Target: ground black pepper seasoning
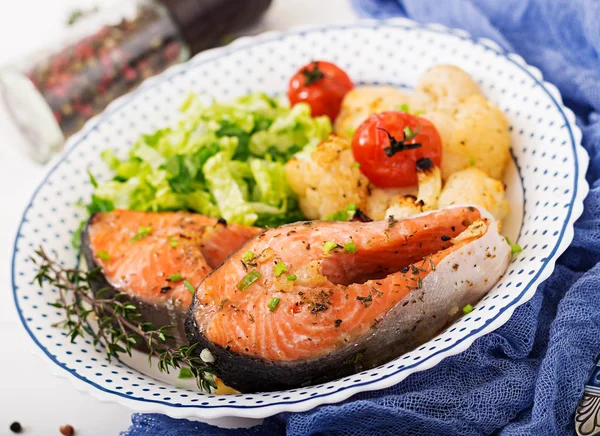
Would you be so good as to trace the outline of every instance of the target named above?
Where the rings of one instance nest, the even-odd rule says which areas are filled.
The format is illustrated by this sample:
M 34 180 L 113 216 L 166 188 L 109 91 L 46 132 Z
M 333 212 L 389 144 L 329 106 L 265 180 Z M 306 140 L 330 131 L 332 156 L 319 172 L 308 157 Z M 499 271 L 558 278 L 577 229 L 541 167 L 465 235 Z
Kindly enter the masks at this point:
M 86 121 L 103 110 L 112 100 L 134 89 L 145 79 L 162 71 L 173 64 L 186 60 L 195 53 L 224 43 L 229 35 L 252 23 L 268 8 L 272 0 L 123 0 L 124 12 L 120 19 L 109 21 L 77 41 L 66 45 L 63 49 L 30 65 L 25 71 L 8 70 L 0 75 L 0 89 L 7 108 L 29 144 L 32 157 L 41 162 L 47 161 L 53 153 L 62 149 L 64 140 L 81 128 Z

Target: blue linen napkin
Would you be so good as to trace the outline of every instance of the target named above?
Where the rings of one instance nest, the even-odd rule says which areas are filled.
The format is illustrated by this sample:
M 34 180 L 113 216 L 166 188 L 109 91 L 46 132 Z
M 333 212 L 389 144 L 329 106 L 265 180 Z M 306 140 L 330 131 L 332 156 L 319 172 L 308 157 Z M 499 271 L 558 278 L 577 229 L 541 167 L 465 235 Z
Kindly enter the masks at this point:
M 571 246 L 560 258 L 552 275 L 538 290 L 532 300 L 520 307 L 502 328 L 477 340 L 466 352 L 445 360 L 431 370 L 414 374 L 398 385 L 385 390 L 357 395 L 342 404 L 326 406 L 301 414 L 285 413 L 265 420 L 263 425 L 250 429 L 226 430 L 200 423 L 174 419 L 159 415 L 134 415 L 132 427 L 123 434 L 130 436 L 147 435 L 172 436 L 191 434 L 230 436 L 297 435 L 319 434 L 356 436 L 380 434 L 401 435 L 409 434 L 474 435 L 496 433 L 504 435 L 548 435 L 573 433 L 573 415 L 600 346 L 600 166 L 600 2 L 594 0 L 353 0 L 354 7 L 364 15 L 376 17 L 407 16 L 420 22 L 438 22 L 450 27 L 463 28 L 475 36 L 490 38 L 507 49 L 521 54 L 527 62 L 540 68 L 546 80 L 558 86 L 566 103 L 576 114 L 591 161 L 587 177 L 591 187 L 583 215 L 575 225 L 575 236 Z

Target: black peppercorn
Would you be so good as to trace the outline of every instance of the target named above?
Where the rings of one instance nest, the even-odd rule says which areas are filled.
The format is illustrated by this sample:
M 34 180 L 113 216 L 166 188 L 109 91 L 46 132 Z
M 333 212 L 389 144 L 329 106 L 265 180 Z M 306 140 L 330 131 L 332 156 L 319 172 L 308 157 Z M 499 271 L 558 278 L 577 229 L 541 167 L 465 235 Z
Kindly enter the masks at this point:
M 22 427 L 20 423 L 15 421 L 10 426 L 10 430 L 14 433 L 21 433 L 22 429 Z

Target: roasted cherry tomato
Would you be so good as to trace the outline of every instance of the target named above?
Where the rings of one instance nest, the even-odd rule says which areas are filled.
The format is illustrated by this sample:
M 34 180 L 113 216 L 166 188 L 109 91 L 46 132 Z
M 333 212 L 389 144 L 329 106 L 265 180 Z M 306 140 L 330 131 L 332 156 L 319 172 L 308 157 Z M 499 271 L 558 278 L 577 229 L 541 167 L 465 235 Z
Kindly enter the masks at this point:
M 354 85 L 348 76 L 342 69 L 331 63 L 323 61 L 315 61 L 303 67 L 291 78 L 288 89 L 288 97 L 292 105 L 302 102 L 308 103 L 311 108 L 311 115 L 314 116 L 327 115 L 333 122 L 339 113 L 342 101 L 346 93 L 352 89 Z
M 412 186 L 417 184 L 416 161 L 424 157 L 432 160 L 435 165 L 439 166 L 441 162 L 442 148 L 440 135 L 434 125 L 426 119 L 398 111 L 391 111 L 372 115 L 360 125 L 354 134 L 352 144 L 354 157 L 360 164 L 361 171 L 374 184 L 383 188 Z

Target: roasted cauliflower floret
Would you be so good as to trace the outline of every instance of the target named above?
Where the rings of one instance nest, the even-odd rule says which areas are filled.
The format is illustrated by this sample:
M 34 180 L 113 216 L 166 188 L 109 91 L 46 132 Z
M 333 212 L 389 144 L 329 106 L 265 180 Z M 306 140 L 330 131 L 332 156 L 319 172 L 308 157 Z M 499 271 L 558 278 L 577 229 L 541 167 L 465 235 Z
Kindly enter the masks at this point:
M 295 157 L 286 164 L 285 169 L 287 180 L 293 192 L 298 195 L 301 210 L 308 219 L 322 219 L 332 214 L 343 210 L 351 203 L 362 209 L 366 204 L 370 191 L 369 181 L 360 171 L 354 160 L 349 142 L 344 139 L 331 135 L 329 139 L 318 145 L 308 158 Z
M 415 199 L 416 189 L 410 188 L 389 188 L 385 189 L 374 187 L 372 187 L 370 196 L 368 198 L 364 209 L 367 215 L 374 220 L 384 220 L 387 216 L 386 211 L 394 204 L 397 199 L 407 196 Z
M 393 217 L 396 219 L 400 219 L 412 216 L 420 213 L 424 211 L 424 205 L 422 201 L 411 195 L 405 195 L 393 199 L 385 213 L 385 217 Z
M 418 181 L 417 192 L 412 188 L 383 189 L 379 188 L 373 188 L 367 202 L 365 210 L 370 217 L 376 220 L 381 220 L 392 215 L 396 218 L 402 218 L 417 214 L 424 211 L 437 209 L 438 200 L 442 189 L 441 172 L 439 167 L 435 166 L 429 158 L 423 158 L 416 162 L 416 169 Z
M 457 67 L 448 65 L 438 65 L 425 72 L 420 78 L 415 91 L 411 96 L 410 105 L 411 110 L 418 111 L 435 125 L 442 139 L 443 151 L 441 170 L 443 179 L 447 180 L 452 173 L 474 165 L 494 178 L 501 179 L 510 158 L 510 140 L 507 120 L 503 112 L 494 104 L 486 100 L 469 74 Z
M 421 75 L 411 102 L 411 108 L 414 110 L 429 111 L 433 110 L 442 111 L 448 111 L 452 113 L 456 104 L 473 95 L 481 95 L 479 88 L 468 73 L 455 66 L 449 65 L 438 65 L 431 68 Z
M 383 219 L 387 217 L 392 216 L 397 219 L 411 216 L 425 211 L 437 209 L 438 201 L 442 189 L 441 170 L 428 158 L 421 158 L 416 163 L 416 169 L 418 180 L 418 192 L 417 196 L 409 194 L 401 195 L 397 194 L 390 197 L 384 216 L 379 216 L 378 219 Z
M 428 118 L 435 124 L 442 139 L 443 148 L 442 165 L 442 175 L 445 181 L 455 172 L 473 166 L 482 170 L 494 179 L 501 179 L 510 158 L 510 138 L 508 128 L 508 123 L 504 114 L 498 107 L 481 96 L 472 96 L 457 105 L 456 113 L 451 117 L 443 113 L 431 113 Z
M 334 130 L 338 136 L 351 139 L 355 131 L 360 125 L 364 121 L 373 114 L 393 110 L 399 110 L 402 105 L 408 103 L 410 99 L 409 95 L 393 87 L 387 86 L 365 86 L 355 88 L 347 93 L 343 100 L 340 112 L 335 121 Z
M 442 187 L 442 181 L 440 168 L 435 165 L 429 158 L 421 158 L 416 163 L 416 169 L 418 181 L 418 199 L 422 204 L 422 208 L 424 211 L 437 209 L 438 202 Z
M 475 204 L 483 207 L 489 211 L 497 220 L 503 219 L 508 213 L 510 208 L 508 202 L 505 197 L 505 189 L 503 183 L 490 177 L 479 169 L 475 167 L 456 172 L 449 177 L 443 189 L 438 202 L 438 207 L 441 208 L 457 204 Z

